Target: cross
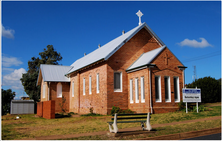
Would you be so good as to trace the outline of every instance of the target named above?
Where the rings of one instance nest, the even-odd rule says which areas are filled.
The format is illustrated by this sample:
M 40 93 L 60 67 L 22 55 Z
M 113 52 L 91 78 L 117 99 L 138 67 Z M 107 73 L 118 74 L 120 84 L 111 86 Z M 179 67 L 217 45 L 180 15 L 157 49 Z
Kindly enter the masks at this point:
M 165 54 L 165 58 L 164 56 L 165 60 L 165 64 L 168 65 L 168 59 L 170 59 L 170 57 L 168 57 L 168 54 Z
M 143 14 L 140 10 L 135 14 L 139 17 L 139 25 L 143 24 L 141 22 L 141 18 Z

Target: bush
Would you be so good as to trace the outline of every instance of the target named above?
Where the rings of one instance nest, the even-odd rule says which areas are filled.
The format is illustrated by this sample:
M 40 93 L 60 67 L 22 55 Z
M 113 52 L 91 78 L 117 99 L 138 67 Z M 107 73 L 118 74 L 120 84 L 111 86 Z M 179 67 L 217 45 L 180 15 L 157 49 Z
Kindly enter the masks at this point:
M 184 102 L 182 101 L 181 100 L 178 104 L 179 110 L 182 111 L 184 109 L 186 109 L 186 106 Z
M 125 113 L 123 114 L 128 113 L 135 113 L 133 111 L 129 109 L 123 110 L 116 106 L 113 106 L 111 112 L 111 114 L 120 113 Z
M 202 103 L 206 103 L 221 102 L 221 82 L 220 80 L 222 79 L 216 80 L 215 78 L 207 77 L 203 77 L 205 78 L 201 78 L 186 86 L 188 88 L 196 88 L 196 87 L 201 89 L 201 99 Z

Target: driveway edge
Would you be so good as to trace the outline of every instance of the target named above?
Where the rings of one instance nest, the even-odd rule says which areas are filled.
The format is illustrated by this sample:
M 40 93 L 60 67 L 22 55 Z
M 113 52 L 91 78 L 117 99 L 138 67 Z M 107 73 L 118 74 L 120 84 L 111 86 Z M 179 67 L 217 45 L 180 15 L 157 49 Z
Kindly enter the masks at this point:
M 206 129 L 198 131 L 194 131 L 182 133 L 173 134 L 160 136 L 154 137 L 150 137 L 146 138 L 136 139 L 137 140 L 180 140 L 190 138 L 201 136 L 208 135 L 212 134 L 221 133 L 221 127 L 216 128 Z

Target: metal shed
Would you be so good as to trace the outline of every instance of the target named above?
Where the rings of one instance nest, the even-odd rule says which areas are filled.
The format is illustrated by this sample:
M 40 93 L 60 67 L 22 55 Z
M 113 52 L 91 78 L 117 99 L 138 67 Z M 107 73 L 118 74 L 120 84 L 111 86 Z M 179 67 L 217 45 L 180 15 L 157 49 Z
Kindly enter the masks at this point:
M 11 109 L 10 114 L 34 114 L 34 100 L 12 100 L 11 103 Z

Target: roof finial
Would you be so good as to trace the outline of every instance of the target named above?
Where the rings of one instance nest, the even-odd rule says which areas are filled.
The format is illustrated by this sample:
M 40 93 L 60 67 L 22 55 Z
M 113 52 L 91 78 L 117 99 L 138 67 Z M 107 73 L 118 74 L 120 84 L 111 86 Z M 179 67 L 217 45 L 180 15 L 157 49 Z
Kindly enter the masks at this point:
M 135 14 L 139 17 L 139 25 L 143 24 L 141 22 L 141 18 L 143 14 L 140 10 Z

